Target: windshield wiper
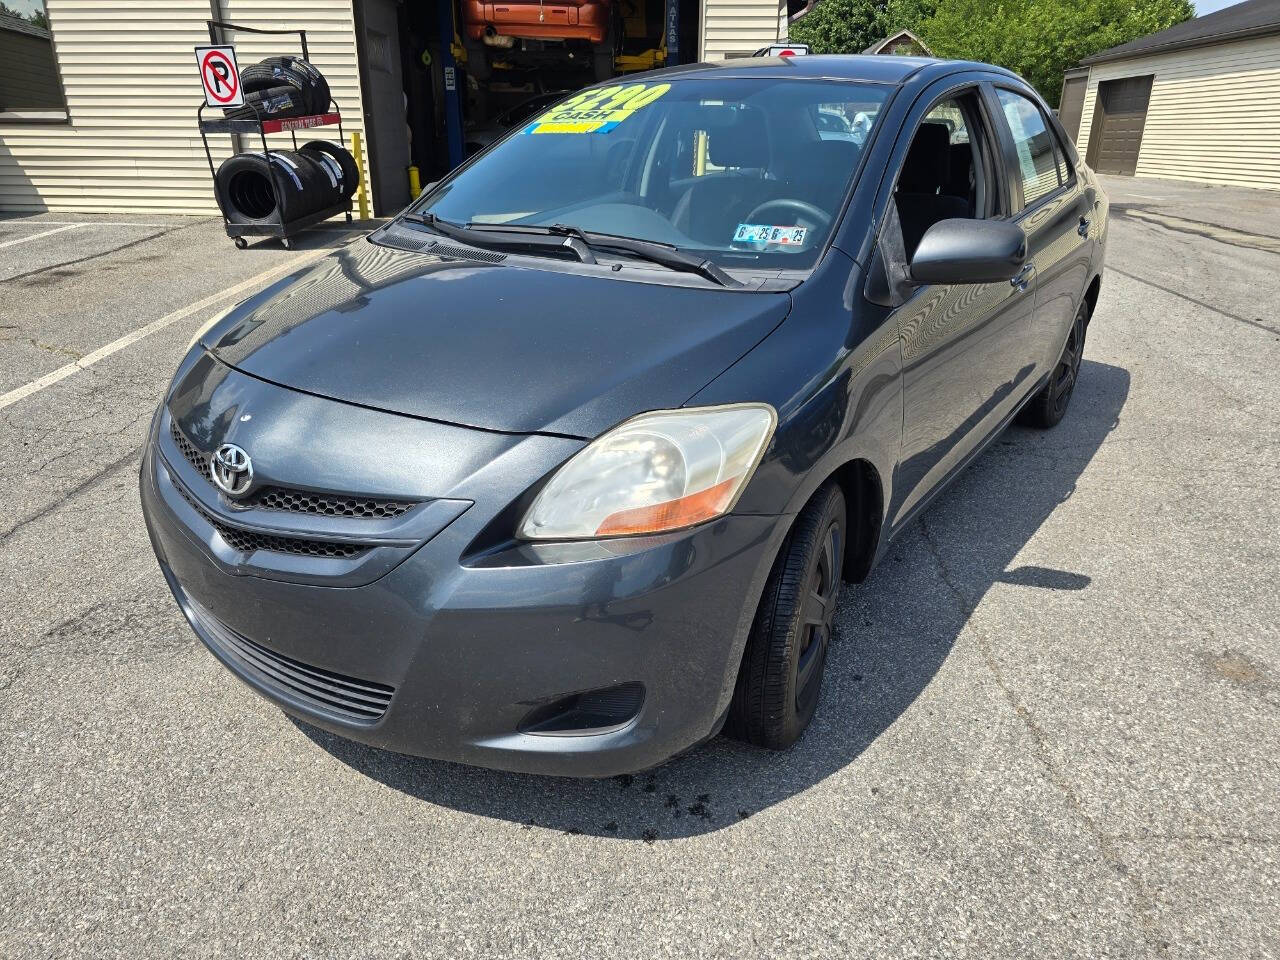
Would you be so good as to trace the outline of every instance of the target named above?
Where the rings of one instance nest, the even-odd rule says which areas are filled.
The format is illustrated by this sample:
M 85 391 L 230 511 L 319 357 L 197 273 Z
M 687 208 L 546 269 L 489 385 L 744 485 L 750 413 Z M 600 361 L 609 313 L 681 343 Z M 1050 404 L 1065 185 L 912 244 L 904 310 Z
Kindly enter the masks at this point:
M 575 226 L 559 223 L 548 226 L 521 224 L 458 224 L 441 219 L 430 213 L 406 215 L 406 219 L 423 224 L 447 236 L 471 243 L 510 246 L 549 246 L 572 250 L 582 262 L 593 264 L 597 262 L 591 252 L 592 248 L 608 248 L 625 251 L 637 257 L 678 271 L 694 273 L 724 287 L 742 287 L 741 283 L 710 260 L 662 242 L 582 230 Z M 537 237 L 564 239 L 541 244 L 536 241 Z
M 544 249 L 567 250 L 573 253 L 580 262 L 593 264 L 597 262 L 587 243 L 581 238 L 540 229 L 469 223 L 465 225 L 442 219 L 430 212 L 405 214 L 404 219 L 421 224 L 443 235 L 475 246 L 526 249 Z
M 739 287 L 743 284 L 731 276 L 712 261 L 665 243 L 615 235 L 585 231 L 563 224 L 555 224 L 545 229 L 550 232 L 570 236 L 577 236 L 594 247 L 623 250 L 643 259 L 679 271 L 695 273 L 724 287 Z

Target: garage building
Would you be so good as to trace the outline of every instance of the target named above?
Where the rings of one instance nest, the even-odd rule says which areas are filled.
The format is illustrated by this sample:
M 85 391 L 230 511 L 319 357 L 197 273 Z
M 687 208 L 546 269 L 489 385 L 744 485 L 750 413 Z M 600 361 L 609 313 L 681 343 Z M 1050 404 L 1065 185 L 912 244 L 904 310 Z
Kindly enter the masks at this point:
M 1241 3 L 1093 55 L 1065 74 L 1059 116 L 1089 165 L 1101 173 L 1280 189 L 1280 3 L 1275 0 L 1247 0 Z
M 210 20 L 269 30 L 306 30 L 310 59 L 327 78 L 348 133 L 362 133 L 365 170 L 375 214 L 393 213 L 411 199 L 407 166 L 416 165 L 424 183 L 437 178 L 462 159 L 466 146 L 460 126 L 493 117 L 537 93 L 574 88 L 594 81 L 589 55 L 573 61 L 574 69 L 539 66 L 521 71 L 468 69 L 478 48 L 496 60 L 512 48 L 466 36 L 464 0 L 6 0 L 0 8 L 0 213 L 45 211 L 216 214 L 218 210 L 195 115 L 201 98 L 193 47 L 210 43 Z M 773 42 L 785 31 L 786 1 L 683 0 L 545 0 L 546 19 L 574 23 L 584 3 L 613 4 L 619 38 L 615 70 L 620 74 L 670 63 L 722 58 L 729 48 L 755 49 Z M 266 56 L 298 53 L 298 37 L 274 37 L 214 28 L 218 42 L 234 43 L 241 68 Z M 514 52 L 556 55 L 558 41 L 521 40 Z M 227 135 L 210 135 L 215 165 L 232 152 Z M 332 127 L 315 131 L 329 139 L 337 135 Z M 288 147 L 288 138 L 275 138 L 273 145 Z

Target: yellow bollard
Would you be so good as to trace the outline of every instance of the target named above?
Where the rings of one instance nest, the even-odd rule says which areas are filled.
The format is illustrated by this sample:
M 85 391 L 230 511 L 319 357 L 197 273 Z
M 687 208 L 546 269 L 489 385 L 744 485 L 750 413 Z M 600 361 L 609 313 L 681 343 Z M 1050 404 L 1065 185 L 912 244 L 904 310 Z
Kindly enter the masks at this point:
M 409 186 L 412 199 L 417 199 L 422 191 L 420 177 L 418 168 L 414 165 L 411 165 L 407 168 L 408 172 Z
M 359 131 L 353 131 L 351 135 L 352 153 L 357 165 L 359 173 L 359 183 L 357 193 L 359 212 L 361 221 L 369 219 L 369 208 L 365 174 L 361 146 L 361 135 Z

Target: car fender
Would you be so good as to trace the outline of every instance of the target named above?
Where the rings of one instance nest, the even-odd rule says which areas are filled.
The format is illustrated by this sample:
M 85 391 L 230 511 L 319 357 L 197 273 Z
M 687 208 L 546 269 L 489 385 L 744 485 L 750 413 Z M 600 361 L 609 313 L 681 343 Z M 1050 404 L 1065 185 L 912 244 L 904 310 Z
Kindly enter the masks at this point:
M 786 320 L 750 352 L 694 396 L 687 405 L 763 401 L 775 406 L 779 424 L 765 456 L 733 511 L 742 514 L 794 514 L 824 482 L 851 461 L 864 460 L 874 469 L 881 487 L 881 504 L 890 502 L 892 480 L 901 444 L 902 416 L 901 354 L 898 329 L 888 310 L 867 303 L 861 296 L 865 272 L 842 252 L 833 247 L 810 279 L 792 293 L 793 306 Z

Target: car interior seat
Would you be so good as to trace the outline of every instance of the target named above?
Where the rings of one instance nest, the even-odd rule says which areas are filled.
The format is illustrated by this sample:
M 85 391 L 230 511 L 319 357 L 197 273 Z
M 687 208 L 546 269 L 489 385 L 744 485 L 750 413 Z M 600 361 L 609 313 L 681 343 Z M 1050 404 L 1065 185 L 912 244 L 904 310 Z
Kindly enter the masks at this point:
M 738 223 L 758 205 L 777 193 L 775 182 L 765 180 L 770 158 L 768 131 L 762 110 L 744 110 L 730 123 L 710 129 L 708 139 L 708 160 L 713 167 L 725 168 L 695 178 L 672 208 L 671 222 L 684 234 L 698 241 L 713 244 L 725 244 L 731 239 Z
M 906 255 L 909 261 L 924 234 L 934 224 L 947 218 L 966 218 L 971 216 L 972 207 L 968 200 L 948 193 L 952 153 L 949 126 L 939 123 L 927 122 L 920 125 L 910 146 L 901 171 L 895 196 L 898 209 Z

